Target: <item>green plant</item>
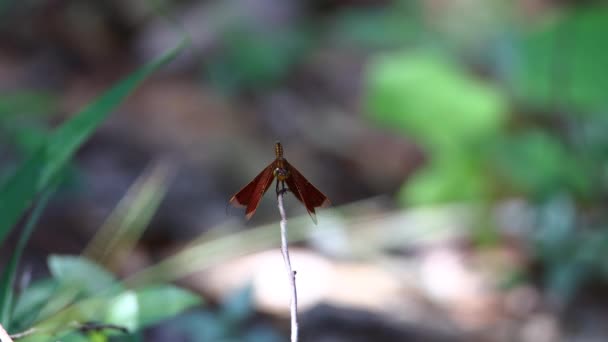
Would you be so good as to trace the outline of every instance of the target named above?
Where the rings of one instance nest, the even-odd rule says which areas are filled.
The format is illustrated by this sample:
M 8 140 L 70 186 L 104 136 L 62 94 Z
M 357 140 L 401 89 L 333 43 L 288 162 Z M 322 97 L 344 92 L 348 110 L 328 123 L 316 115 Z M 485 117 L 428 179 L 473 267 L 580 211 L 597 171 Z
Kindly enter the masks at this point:
M 413 139 L 425 149 L 429 157 L 427 164 L 401 189 L 400 196 L 403 204 L 432 204 L 451 201 L 478 201 L 487 199 L 492 193 L 492 175 L 486 167 L 493 151 L 489 148 L 503 131 L 506 114 L 506 99 L 497 89 L 472 77 L 447 57 L 431 51 L 424 50 L 399 53 L 390 53 L 376 59 L 369 69 L 366 101 L 371 119 Z
M 273 327 L 268 324 L 251 324 L 255 313 L 252 301 L 252 287 L 248 286 L 240 289 L 228 296 L 226 300 L 222 302 L 217 310 L 200 310 L 192 311 L 186 314 L 178 320 L 173 320 L 167 327 L 170 336 L 178 336 L 186 338 L 190 341 L 233 341 L 256 342 L 267 342 L 282 341 L 285 339 L 275 331 Z
M 145 288 L 120 291 L 121 287 L 111 275 L 91 262 L 79 257 L 53 257 L 48 261 L 53 278 L 32 285 L 32 294 L 26 290 L 15 302 L 14 281 L 16 274 L 18 261 L 36 223 L 38 217 L 60 176 L 62 170 L 78 148 L 96 129 L 111 112 L 144 80 L 155 71 L 173 59 L 184 46 L 180 45 L 142 67 L 118 83 L 69 120 L 48 135 L 43 144 L 37 145 L 31 156 L 8 177 L 0 188 L 0 244 L 2 244 L 19 219 L 25 212 L 39 194 L 44 193 L 28 221 L 11 259 L 2 276 L 0 286 L 0 323 L 6 328 L 12 330 L 13 325 L 25 327 L 24 321 L 14 320 L 20 313 L 27 312 L 27 303 L 45 303 L 45 307 L 35 311 L 37 315 L 27 315 L 25 319 L 44 318 L 44 314 L 53 314 L 51 321 L 40 321 L 34 328 L 36 332 L 53 332 L 80 329 L 82 325 L 74 326 L 74 322 L 80 325 L 92 320 L 111 320 L 116 311 L 115 306 L 124 306 L 125 301 L 116 298 L 130 298 L 131 312 L 137 319 L 137 326 L 131 324 L 131 328 L 154 322 L 154 317 L 140 317 L 140 313 L 136 310 L 140 297 L 148 299 L 157 291 L 160 298 L 166 298 L 167 291 L 175 295 L 181 291 L 167 285 L 159 288 Z M 93 293 L 103 288 L 106 301 L 99 297 L 92 297 Z M 193 303 L 192 296 L 184 291 L 184 297 L 188 303 Z M 64 281 L 70 277 L 81 277 L 82 282 L 72 279 Z M 98 313 L 105 313 L 107 317 L 100 317 Z M 101 286 L 94 289 L 90 285 Z
M 564 11 L 560 16 L 547 18 L 537 25 L 517 34 L 514 43 L 516 50 L 515 60 L 509 77 L 513 91 L 519 100 L 540 108 L 554 106 L 586 112 L 604 111 L 607 105 L 605 90 L 608 86 L 608 49 L 600 43 L 608 33 L 608 10 L 603 7 L 581 7 L 583 8 Z
M 565 304 L 583 287 L 599 279 L 606 282 L 605 248 L 607 243 L 605 201 L 607 190 L 606 156 L 608 152 L 606 84 L 608 77 L 607 50 L 599 43 L 608 31 L 608 11 L 604 8 L 575 6 L 538 19 L 533 24 L 507 27 L 490 42 L 480 44 L 487 59 L 463 62 L 462 56 L 470 56 L 470 52 L 453 49 L 457 44 L 441 42 L 433 50 L 414 48 L 400 52 L 390 52 L 374 58 L 367 72 L 367 91 L 365 102 L 369 118 L 376 123 L 389 127 L 420 145 L 427 154 L 426 162 L 401 188 L 399 198 L 404 205 L 435 205 L 442 202 L 476 202 L 489 210 L 505 198 L 518 197 L 527 202 L 537 217 L 526 241 L 532 241 L 532 253 L 542 270 L 542 286 Z M 506 87 L 500 88 L 487 81 L 487 76 L 499 76 Z M 485 79 L 472 75 L 481 68 Z
M 286 76 L 289 69 L 300 60 L 304 51 L 309 48 L 310 39 L 304 29 L 298 28 L 266 32 L 257 32 L 249 28 L 241 27 L 227 30 L 222 37 L 223 49 L 204 64 L 205 73 L 211 83 L 222 90 L 231 93 L 244 90 L 265 89 L 275 86 L 280 80 Z

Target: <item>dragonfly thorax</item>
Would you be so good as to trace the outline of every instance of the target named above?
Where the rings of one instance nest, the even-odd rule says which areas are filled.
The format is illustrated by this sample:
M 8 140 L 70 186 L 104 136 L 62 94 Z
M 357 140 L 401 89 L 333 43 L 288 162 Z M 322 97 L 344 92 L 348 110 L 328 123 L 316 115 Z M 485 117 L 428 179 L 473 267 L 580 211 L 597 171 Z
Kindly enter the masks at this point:
M 289 172 L 287 169 L 278 167 L 276 169 L 275 167 L 274 173 L 273 171 L 275 177 L 280 181 L 285 181 L 289 176 Z

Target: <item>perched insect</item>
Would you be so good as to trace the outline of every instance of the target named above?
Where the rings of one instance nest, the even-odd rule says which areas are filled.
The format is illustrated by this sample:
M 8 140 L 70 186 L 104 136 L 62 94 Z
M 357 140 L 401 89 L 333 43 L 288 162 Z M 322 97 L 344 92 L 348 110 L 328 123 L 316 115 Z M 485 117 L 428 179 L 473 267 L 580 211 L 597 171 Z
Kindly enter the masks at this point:
M 277 195 L 283 192 L 287 191 L 286 185 L 296 198 L 303 203 L 312 219 L 315 224 L 317 223 L 315 208 L 330 205 L 329 199 L 315 187 L 295 168 L 287 162 L 283 155 L 283 148 L 280 142 L 275 142 L 275 151 L 276 159 L 272 162 L 248 184 L 231 198 L 229 203 L 237 207 L 246 207 L 246 220 L 250 219 L 255 212 L 263 196 L 270 186 L 274 178 L 277 177 L 276 188 Z

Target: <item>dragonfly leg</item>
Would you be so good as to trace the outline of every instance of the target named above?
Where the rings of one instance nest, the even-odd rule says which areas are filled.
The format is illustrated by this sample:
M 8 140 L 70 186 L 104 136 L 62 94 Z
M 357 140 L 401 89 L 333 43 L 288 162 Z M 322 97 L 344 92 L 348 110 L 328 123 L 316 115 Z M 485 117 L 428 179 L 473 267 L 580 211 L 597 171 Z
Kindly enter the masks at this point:
M 285 184 L 285 181 L 281 181 L 277 179 L 276 186 L 276 191 L 277 195 L 287 193 L 285 192 L 289 191 Z M 279 182 L 281 186 L 280 190 L 279 188 Z

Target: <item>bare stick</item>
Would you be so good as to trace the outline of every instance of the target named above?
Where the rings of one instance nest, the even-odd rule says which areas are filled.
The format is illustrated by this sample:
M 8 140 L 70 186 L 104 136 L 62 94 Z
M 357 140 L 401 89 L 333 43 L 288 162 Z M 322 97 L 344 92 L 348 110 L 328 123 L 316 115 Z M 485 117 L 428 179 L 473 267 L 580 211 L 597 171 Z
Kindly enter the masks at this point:
M 298 329 L 297 306 L 297 294 L 295 278 L 296 272 L 292 270 L 288 249 L 287 236 L 287 221 L 283 203 L 283 196 L 285 192 L 284 190 L 277 193 L 278 206 L 281 217 L 280 225 L 281 233 L 281 248 L 289 282 L 291 287 L 291 300 L 290 304 L 291 322 L 291 342 L 298 342 Z

